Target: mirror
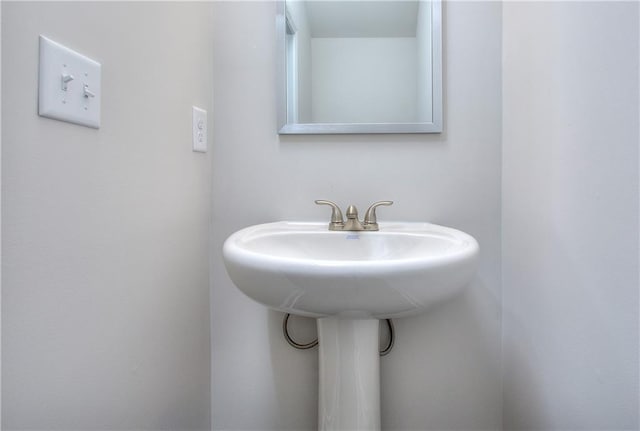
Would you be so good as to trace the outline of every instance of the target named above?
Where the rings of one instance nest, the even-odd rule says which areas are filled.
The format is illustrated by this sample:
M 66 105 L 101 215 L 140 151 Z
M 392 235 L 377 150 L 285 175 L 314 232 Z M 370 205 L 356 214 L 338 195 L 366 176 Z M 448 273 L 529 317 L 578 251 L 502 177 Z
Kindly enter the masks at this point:
M 288 0 L 279 2 L 277 20 L 279 60 L 278 65 L 278 118 L 280 134 L 403 133 L 438 133 L 442 131 L 442 57 L 441 4 L 439 0 Z

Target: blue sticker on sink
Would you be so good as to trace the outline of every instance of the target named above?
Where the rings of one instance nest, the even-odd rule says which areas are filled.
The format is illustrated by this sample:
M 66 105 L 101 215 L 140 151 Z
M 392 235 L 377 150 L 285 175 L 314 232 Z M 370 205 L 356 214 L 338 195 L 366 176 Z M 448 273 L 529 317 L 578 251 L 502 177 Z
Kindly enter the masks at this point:
M 359 240 L 360 238 L 360 236 L 356 234 L 349 234 L 351 235 L 347 235 L 346 238 L 348 240 Z

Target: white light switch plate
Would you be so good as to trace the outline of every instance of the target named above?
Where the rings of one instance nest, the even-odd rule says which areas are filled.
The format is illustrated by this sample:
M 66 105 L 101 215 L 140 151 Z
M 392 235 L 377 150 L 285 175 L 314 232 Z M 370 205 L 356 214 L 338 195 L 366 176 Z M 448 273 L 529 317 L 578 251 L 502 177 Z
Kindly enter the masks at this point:
M 41 35 L 40 40 L 39 91 L 39 115 L 50 118 L 95 128 L 100 128 L 101 78 L 101 64 Z
M 192 106 L 192 123 L 193 151 L 198 152 L 207 152 L 207 113 L 205 110 Z

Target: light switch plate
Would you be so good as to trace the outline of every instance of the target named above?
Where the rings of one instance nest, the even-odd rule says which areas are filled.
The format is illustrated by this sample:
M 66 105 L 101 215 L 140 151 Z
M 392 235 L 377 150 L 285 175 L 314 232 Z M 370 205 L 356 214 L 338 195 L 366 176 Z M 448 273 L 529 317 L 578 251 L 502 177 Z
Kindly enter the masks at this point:
M 39 115 L 50 118 L 94 128 L 100 128 L 101 80 L 101 64 L 41 35 L 40 40 L 39 89 Z
M 192 129 L 193 151 L 198 152 L 207 152 L 207 112 L 200 108 L 193 106 L 192 109 Z

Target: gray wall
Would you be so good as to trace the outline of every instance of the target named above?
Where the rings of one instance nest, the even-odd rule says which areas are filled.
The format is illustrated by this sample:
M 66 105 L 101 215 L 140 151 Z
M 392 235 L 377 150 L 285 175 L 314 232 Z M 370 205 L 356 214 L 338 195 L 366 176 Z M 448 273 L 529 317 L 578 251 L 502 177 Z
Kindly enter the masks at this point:
M 315 429 L 317 413 L 317 351 L 293 351 L 282 338 L 281 315 L 251 301 L 234 287 L 224 271 L 221 252 L 223 240 L 235 230 L 256 223 L 283 220 L 328 220 L 329 210 L 312 204 L 316 198 L 333 199 L 343 206 L 353 203 L 362 209 L 375 200 L 392 199 L 396 205 L 379 211 L 379 219 L 429 221 L 459 228 L 474 235 L 482 245 L 479 275 L 466 293 L 435 311 L 421 316 L 396 320 L 397 343 L 392 354 L 382 359 L 383 430 L 444 430 L 499 429 L 501 420 L 500 333 L 501 9 L 500 3 L 446 3 L 445 8 L 445 132 L 438 135 L 278 136 L 276 129 L 274 2 L 218 2 L 214 3 L 215 63 L 213 210 L 215 228 L 212 233 L 212 420 L 214 429 L 296 430 Z M 293 327 L 310 327 L 311 323 L 296 318 Z
M 62 429 L 67 430 L 210 429 L 208 245 L 211 192 L 211 156 L 191 152 L 191 105 L 212 109 L 212 51 L 211 3 L 24 3 L 2 2 L 2 188 L 3 271 L 2 276 L 2 386 L 3 429 Z M 95 130 L 37 117 L 38 34 L 42 33 L 103 63 L 102 129 Z
M 557 2 L 508 3 L 504 4 L 503 179 L 504 429 L 638 430 L 638 285 L 638 210 L 639 74 L 639 14 L 637 2 Z

